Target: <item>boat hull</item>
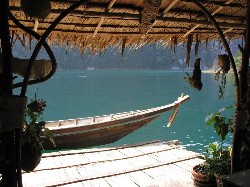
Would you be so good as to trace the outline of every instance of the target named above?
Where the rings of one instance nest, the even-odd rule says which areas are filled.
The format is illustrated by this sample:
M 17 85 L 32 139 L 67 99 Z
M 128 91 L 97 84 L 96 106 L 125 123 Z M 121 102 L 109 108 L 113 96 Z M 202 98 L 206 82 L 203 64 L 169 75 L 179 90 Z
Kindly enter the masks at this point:
M 52 143 L 49 141 L 45 141 L 44 145 L 44 149 L 50 150 L 55 149 L 68 149 L 83 148 L 96 146 L 103 145 L 115 142 L 131 133 L 154 120 L 160 116 L 158 114 L 157 116 L 153 116 L 148 118 L 133 121 L 125 124 L 123 123 L 118 124 L 114 124 L 104 127 L 100 126 L 90 130 L 90 129 L 83 128 L 71 129 L 66 129 L 60 134 L 55 134 L 59 132 L 57 131 L 53 132 L 53 130 L 51 131 L 53 134 L 53 136 L 56 146 L 55 148 Z
M 50 141 L 46 140 L 43 145 L 45 149 L 69 149 L 82 148 L 102 145 L 115 142 L 154 120 L 160 116 L 163 113 L 172 109 L 178 109 L 179 105 L 189 99 L 189 96 L 185 96 L 178 99 L 178 100 L 171 104 L 153 108 L 144 110 L 139 110 L 121 113 L 99 116 L 83 118 L 64 120 L 49 122 L 46 123 L 45 127 L 49 129 L 55 142 L 56 146 L 55 148 Z

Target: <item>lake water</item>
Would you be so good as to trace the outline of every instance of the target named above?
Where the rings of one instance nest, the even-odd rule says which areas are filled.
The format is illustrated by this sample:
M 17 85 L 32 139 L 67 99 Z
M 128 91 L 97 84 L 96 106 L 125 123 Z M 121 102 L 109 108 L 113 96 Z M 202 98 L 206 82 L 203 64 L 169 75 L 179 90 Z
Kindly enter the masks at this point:
M 227 77 L 227 82 L 224 99 L 218 99 L 219 86 L 219 82 L 214 80 L 214 74 L 204 73 L 202 75 L 203 89 L 199 91 L 192 89 L 184 79 L 186 73 L 183 71 L 178 72 L 174 71 L 161 71 L 145 70 L 141 71 L 129 70 L 96 70 L 92 71 L 82 70 L 58 70 L 56 74 L 47 82 L 35 85 L 29 86 L 27 94 L 29 98 L 33 97 L 38 89 L 38 97 L 46 100 L 47 104 L 46 110 L 43 116 L 44 120 L 52 120 L 69 119 L 108 114 L 155 107 L 171 103 L 177 99 L 181 94 L 190 95 L 191 99 L 183 104 L 181 106 L 173 125 L 167 128 L 168 119 L 172 112 L 163 113 L 161 117 L 144 127 L 116 142 L 110 145 L 121 145 L 148 141 L 153 140 L 178 140 L 189 150 L 200 152 L 204 152 L 204 147 L 210 142 L 218 141 L 218 139 L 212 128 L 207 128 L 204 120 L 207 114 L 213 112 L 217 111 L 225 106 L 234 105 L 234 78 L 230 73 Z M 227 143 L 231 143 L 232 136 L 228 136 Z M 18 89 L 14 93 L 21 93 Z M 232 112 L 226 115 L 232 115 L 233 111 Z

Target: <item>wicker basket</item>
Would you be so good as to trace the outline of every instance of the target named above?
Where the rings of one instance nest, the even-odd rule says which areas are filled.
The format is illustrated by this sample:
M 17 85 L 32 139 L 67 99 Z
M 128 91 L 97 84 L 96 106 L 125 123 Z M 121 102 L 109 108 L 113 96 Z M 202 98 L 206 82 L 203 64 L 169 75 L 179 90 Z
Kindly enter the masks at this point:
M 162 0 L 145 0 L 145 2 L 143 10 L 141 14 L 141 22 L 139 26 L 139 29 L 140 33 L 145 34 L 151 27 L 151 26 L 156 18 L 157 14 L 158 14 L 159 10 Z

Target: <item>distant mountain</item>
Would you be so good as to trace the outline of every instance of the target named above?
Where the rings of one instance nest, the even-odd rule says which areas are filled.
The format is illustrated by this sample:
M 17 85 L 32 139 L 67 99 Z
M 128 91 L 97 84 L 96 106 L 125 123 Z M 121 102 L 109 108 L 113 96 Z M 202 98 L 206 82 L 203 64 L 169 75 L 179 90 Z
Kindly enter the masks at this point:
M 106 49 L 104 53 L 100 54 L 96 54 L 92 55 L 90 51 L 86 50 L 83 56 L 78 48 L 69 48 L 64 45 L 60 47 L 56 46 L 52 46 L 52 50 L 57 60 L 58 65 L 58 69 L 157 69 L 173 69 L 186 68 L 186 45 L 181 45 L 177 46 L 175 50 L 174 47 L 165 48 L 163 46 L 156 44 L 144 46 L 138 49 L 133 49 L 125 48 L 123 56 L 119 47 Z M 225 53 L 219 42 L 209 42 L 206 47 L 206 44 L 200 44 L 197 57 L 201 58 L 201 67 L 204 69 L 209 69 L 213 68 L 216 64 L 218 54 Z M 13 56 L 21 58 L 30 58 L 32 50 L 26 49 L 17 42 L 13 49 Z M 237 44 L 242 42 L 238 40 L 234 40 L 230 45 L 233 55 L 238 51 Z M 49 59 L 49 58 L 44 49 L 42 49 L 37 59 Z M 194 45 L 191 51 L 190 67 L 192 67 L 195 60 Z M 33 42 L 31 48 L 34 48 L 34 44 Z

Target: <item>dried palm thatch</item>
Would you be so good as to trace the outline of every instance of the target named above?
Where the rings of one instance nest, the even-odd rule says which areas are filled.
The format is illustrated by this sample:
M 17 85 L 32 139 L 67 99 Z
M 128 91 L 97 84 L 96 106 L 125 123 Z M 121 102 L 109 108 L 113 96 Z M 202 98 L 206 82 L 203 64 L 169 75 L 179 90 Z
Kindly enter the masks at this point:
M 195 4 L 190 0 L 167 0 L 157 1 L 158 3 L 152 16 L 147 22 L 141 22 L 145 25 L 143 33 L 140 32 L 140 18 L 145 18 L 147 13 L 145 7 L 148 2 L 152 2 L 154 0 L 89 0 L 87 5 L 83 5 L 72 12 L 60 22 L 49 37 L 48 42 L 52 44 L 74 46 L 78 47 L 83 53 L 86 48 L 90 49 L 94 52 L 102 52 L 105 48 L 119 45 L 123 50 L 125 45 L 136 47 L 146 44 L 153 43 L 157 41 L 162 43 L 165 47 L 173 45 L 172 38 L 175 38 L 175 45 L 182 43 L 187 43 L 188 38 L 191 34 L 199 39 L 200 42 L 205 42 L 216 39 L 219 39 L 216 31 L 213 25 L 207 19 Z M 203 4 L 214 17 L 222 29 L 228 40 L 241 37 L 244 33 L 246 18 L 246 0 L 222 0 L 218 1 L 201 1 Z M 42 35 L 56 17 L 71 5 L 78 0 L 51 0 L 51 10 L 48 16 L 42 21 L 40 21 L 37 32 Z M 34 22 L 26 18 L 25 14 L 20 7 L 20 0 L 10 0 L 10 10 L 21 23 L 30 28 L 34 29 Z M 18 40 L 25 44 L 29 36 L 20 29 L 10 20 L 10 27 L 12 39 L 12 43 Z

